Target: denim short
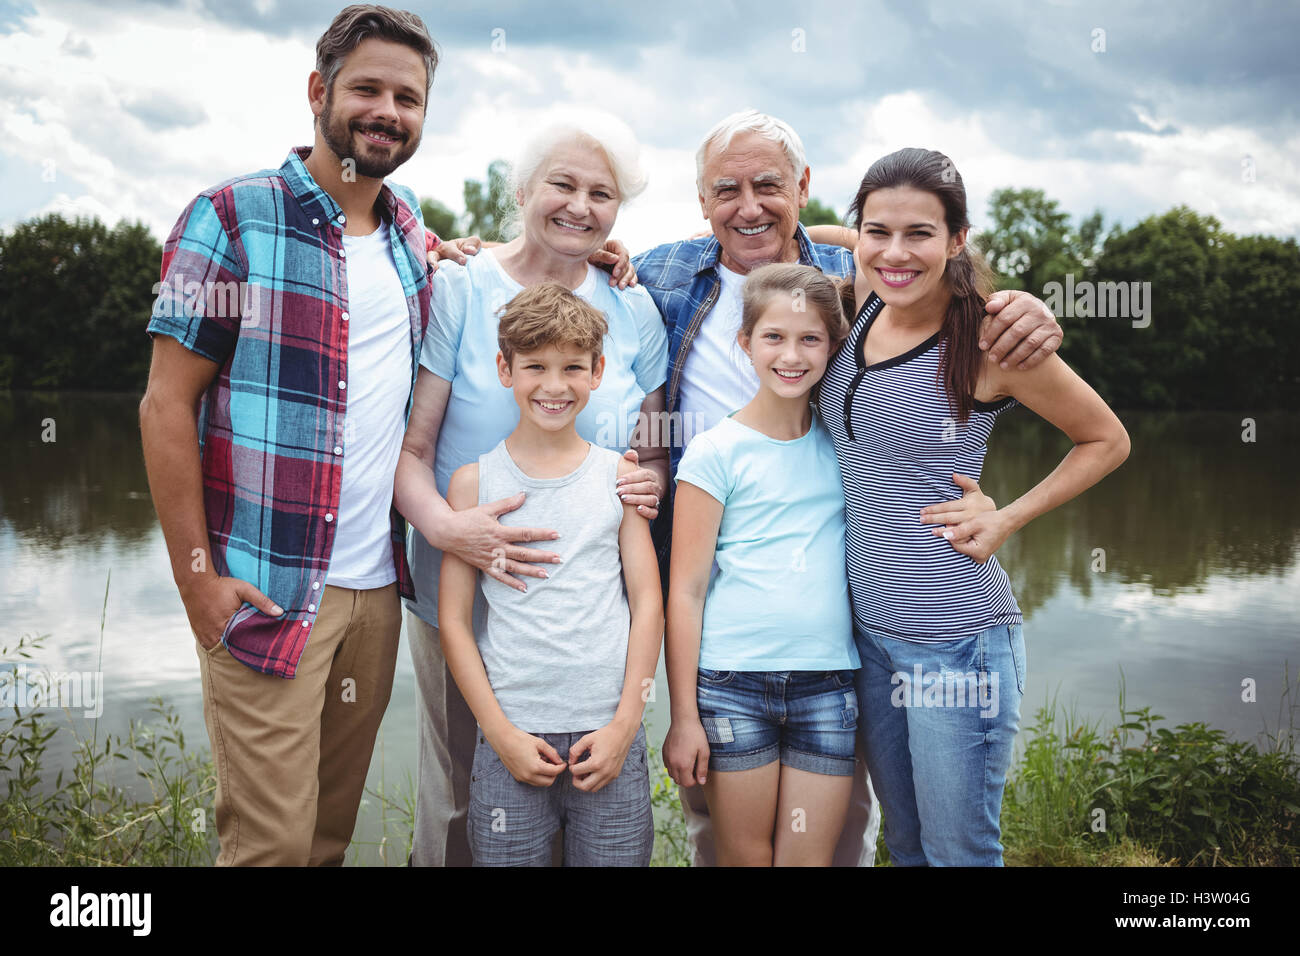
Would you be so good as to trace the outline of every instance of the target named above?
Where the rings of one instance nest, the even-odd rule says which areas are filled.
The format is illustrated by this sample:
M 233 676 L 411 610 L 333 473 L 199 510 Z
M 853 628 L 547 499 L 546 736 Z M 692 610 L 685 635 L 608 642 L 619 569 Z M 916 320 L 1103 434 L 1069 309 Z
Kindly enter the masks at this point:
M 719 771 L 740 771 L 764 766 L 778 760 L 784 765 L 820 775 L 851 776 L 855 771 L 855 740 L 858 710 L 854 671 L 719 671 L 698 669 L 697 700 L 699 714 L 710 748 L 709 769 Z

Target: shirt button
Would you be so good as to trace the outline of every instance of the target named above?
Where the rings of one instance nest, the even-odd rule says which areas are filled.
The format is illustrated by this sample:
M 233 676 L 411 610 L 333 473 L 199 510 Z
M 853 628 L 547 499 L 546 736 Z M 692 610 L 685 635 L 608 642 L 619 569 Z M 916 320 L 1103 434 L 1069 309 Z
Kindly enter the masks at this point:
M 313 218 L 312 221 L 313 226 L 318 226 L 320 221 L 319 218 Z
M 345 249 L 340 249 L 339 252 L 340 257 L 346 257 L 346 253 Z
M 334 446 L 334 455 L 342 455 L 342 450 L 341 446 Z
M 306 628 L 309 626 L 309 622 L 305 620 L 304 619 L 301 623 L 302 628 Z
M 314 612 L 316 609 L 316 605 L 314 604 L 309 604 L 308 609 L 309 612 Z
M 344 214 L 340 213 L 338 217 L 338 223 L 342 224 L 346 223 L 346 218 Z
M 332 514 L 328 513 L 325 516 L 325 521 L 328 523 L 333 521 L 334 517 Z
M 312 583 L 312 589 L 315 590 L 319 590 L 320 586 L 320 582 L 317 581 Z
M 340 379 L 339 384 L 340 390 L 345 390 L 347 386 L 346 385 L 346 381 Z
M 341 317 L 344 322 L 349 321 L 349 313 L 344 310 Z

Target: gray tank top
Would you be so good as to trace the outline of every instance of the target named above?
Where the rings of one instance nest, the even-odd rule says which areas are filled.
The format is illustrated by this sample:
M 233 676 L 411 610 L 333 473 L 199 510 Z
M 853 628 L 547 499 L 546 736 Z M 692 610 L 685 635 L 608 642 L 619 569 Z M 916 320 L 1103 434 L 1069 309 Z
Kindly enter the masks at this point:
M 491 686 L 509 721 L 528 733 L 572 733 L 598 729 L 613 720 L 623 689 L 630 621 L 619 550 L 619 530 L 624 508 L 615 491 L 619 453 L 593 445 L 577 470 L 560 478 L 540 479 L 525 475 L 510 457 L 503 442 L 479 459 L 479 503 L 486 503 L 525 491 L 525 503 L 500 517 L 501 524 L 555 529 L 561 537 L 534 545 L 560 554 L 563 563 L 546 566 L 548 579 L 526 577 L 527 592 L 521 593 L 480 572 L 479 577 L 488 608 L 486 630 L 478 637 L 478 646 Z

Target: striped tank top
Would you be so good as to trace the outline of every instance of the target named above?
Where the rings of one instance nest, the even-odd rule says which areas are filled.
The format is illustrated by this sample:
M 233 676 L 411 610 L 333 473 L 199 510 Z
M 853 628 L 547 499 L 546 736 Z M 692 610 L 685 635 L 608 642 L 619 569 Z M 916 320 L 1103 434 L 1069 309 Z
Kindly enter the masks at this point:
M 995 556 L 982 565 L 957 551 L 918 519 L 921 507 L 961 497 L 962 491 L 950 478 L 954 472 L 980 480 L 989 435 L 999 414 L 1017 403 L 1011 397 L 993 403 L 977 402 L 966 423 L 959 422 L 950 408 L 939 372 L 945 347 L 938 333 L 904 354 L 867 366 L 863 357 L 863 341 L 885 303 L 873 293 L 853 322 L 849 338 L 831 361 L 819 389 L 818 406 L 834 442 L 842 474 L 846 508 L 846 560 L 855 621 L 858 627 L 921 643 L 957 639 L 997 625 L 1021 622 L 1021 613 L 1005 573 Z

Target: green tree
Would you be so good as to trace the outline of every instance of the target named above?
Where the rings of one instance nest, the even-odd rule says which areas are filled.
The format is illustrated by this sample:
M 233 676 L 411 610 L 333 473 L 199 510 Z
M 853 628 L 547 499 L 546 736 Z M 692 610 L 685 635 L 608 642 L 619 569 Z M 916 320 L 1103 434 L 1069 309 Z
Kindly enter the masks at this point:
M 120 223 L 111 230 L 94 217 L 68 220 L 55 213 L 17 225 L 12 233 L 0 235 L 0 376 L 0 387 L 66 389 L 144 389 L 151 350 L 144 332 L 150 316 L 161 259 L 161 247 L 142 223 Z
M 425 197 L 420 200 L 422 216 L 426 227 L 431 230 L 440 238 L 453 238 L 457 236 L 455 214 L 443 203 L 435 199 Z
M 1096 339 L 1098 367 L 1078 370 L 1110 400 L 1119 406 L 1161 409 L 1233 407 L 1234 401 L 1214 377 L 1219 365 L 1220 343 L 1230 329 L 1227 308 L 1232 295 L 1223 275 L 1225 243 L 1231 239 L 1214 217 L 1201 216 L 1183 205 L 1158 216 L 1149 217 L 1127 231 L 1110 235 L 1096 264 L 1095 276 L 1099 289 L 1103 283 L 1124 283 L 1136 291 L 1149 289 L 1149 326 L 1136 328 L 1127 316 L 1101 316 L 1076 319 Z
M 1212 358 L 1212 379 L 1224 392 L 1216 404 L 1220 407 L 1248 410 L 1263 408 L 1293 408 L 1300 399 L 1300 333 L 1296 321 L 1297 305 L 1300 301 L 1300 247 L 1295 240 L 1263 236 L 1227 237 L 1221 251 L 1221 274 L 1228 289 L 1222 310 L 1214 319 L 1221 332 L 1218 354 Z
M 828 205 L 811 196 L 806 206 L 799 211 L 799 222 L 807 228 L 818 225 L 841 225 L 841 217 Z
M 1040 296 L 1045 282 L 1061 280 L 1066 272 L 1077 270 L 1080 264 L 1072 249 L 1069 214 L 1060 209 L 1056 200 L 1049 200 L 1040 189 L 1001 189 L 992 194 L 989 206 L 990 227 L 979 232 L 973 242 L 998 275 L 1001 288 L 1023 289 Z
M 481 181 L 469 179 L 464 180 L 464 198 L 466 213 L 463 235 L 476 235 L 486 241 L 505 241 L 508 237 L 504 235 L 503 230 L 513 205 L 513 197 L 508 197 L 508 163 L 499 159 L 489 163 L 486 188 Z

